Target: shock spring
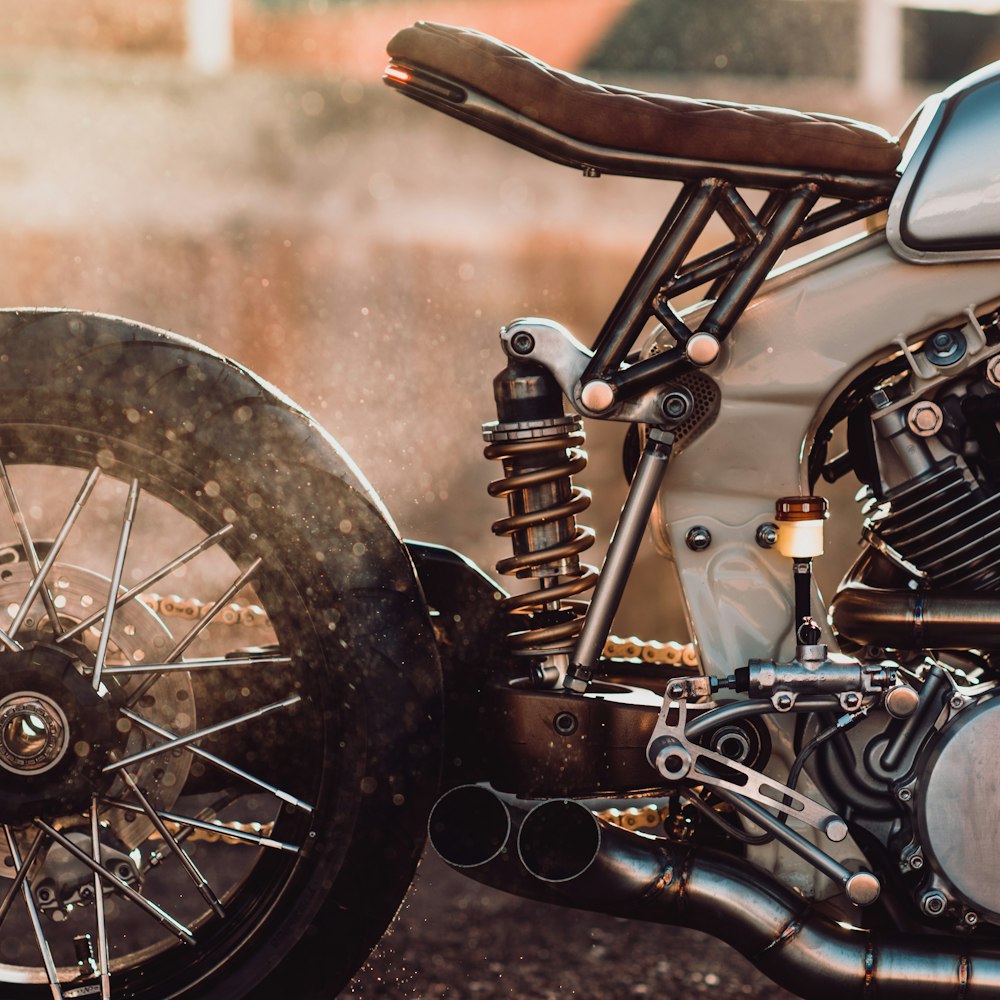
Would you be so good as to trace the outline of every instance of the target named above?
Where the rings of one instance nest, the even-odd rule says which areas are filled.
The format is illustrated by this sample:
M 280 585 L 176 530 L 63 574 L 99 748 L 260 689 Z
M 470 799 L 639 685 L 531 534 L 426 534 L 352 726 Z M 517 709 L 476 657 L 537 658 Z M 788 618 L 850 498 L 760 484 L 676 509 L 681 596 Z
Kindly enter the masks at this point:
M 579 555 L 594 544 L 594 531 L 576 523 L 576 516 L 591 506 L 590 492 L 572 484 L 572 478 L 587 465 L 581 418 L 562 414 L 561 393 L 544 370 L 512 362 L 495 383 L 500 421 L 485 425 L 485 457 L 502 462 L 504 475 L 488 486 L 490 496 L 507 499 L 509 514 L 491 525 L 495 535 L 511 537 L 513 555 L 496 563 L 498 573 L 538 581 L 533 589 L 510 596 L 503 603 L 504 610 L 527 622 L 527 627 L 516 626 L 507 638 L 512 648 L 521 651 L 536 651 L 549 654 L 567 652 L 581 630 L 587 602 L 571 599 L 595 587 L 598 570 L 580 562 Z

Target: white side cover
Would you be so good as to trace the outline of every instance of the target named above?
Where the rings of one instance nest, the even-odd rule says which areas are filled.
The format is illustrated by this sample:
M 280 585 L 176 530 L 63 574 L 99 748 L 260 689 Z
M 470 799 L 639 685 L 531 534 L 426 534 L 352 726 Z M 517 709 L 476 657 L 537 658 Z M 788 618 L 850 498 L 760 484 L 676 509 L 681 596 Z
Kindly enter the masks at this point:
M 789 659 L 795 649 L 791 629 L 793 602 L 789 561 L 755 544 L 756 527 L 773 519 L 776 498 L 809 492 L 805 465 L 806 451 L 819 417 L 849 382 L 900 339 L 942 326 L 966 323 L 963 313 L 971 306 L 981 312 L 1000 299 L 1000 262 L 953 264 L 924 269 L 903 262 L 891 252 L 883 235 L 876 234 L 814 257 L 770 279 L 726 342 L 719 360 L 708 370 L 722 390 L 722 410 L 711 429 L 671 461 L 658 507 L 660 540 L 672 549 L 683 591 L 690 628 L 707 673 L 723 677 L 753 658 Z M 696 524 L 709 528 L 713 542 L 707 550 L 693 553 L 684 542 L 687 531 Z

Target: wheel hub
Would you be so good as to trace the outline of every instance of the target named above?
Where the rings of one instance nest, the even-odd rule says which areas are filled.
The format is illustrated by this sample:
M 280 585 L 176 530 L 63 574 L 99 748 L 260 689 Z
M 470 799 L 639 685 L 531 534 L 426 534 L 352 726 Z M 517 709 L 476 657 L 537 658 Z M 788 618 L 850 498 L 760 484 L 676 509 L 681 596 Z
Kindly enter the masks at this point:
M 65 755 L 69 740 L 69 725 L 65 714 L 56 701 L 38 692 L 18 692 L 0 701 L 0 766 L 14 773 L 41 774 L 55 766 Z
M 6 823 L 22 822 L 42 813 L 49 816 L 86 810 L 92 794 L 107 789 L 111 780 L 100 769 L 110 751 L 123 749 L 124 737 L 116 728 L 118 713 L 114 695 L 117 685 L 104 697 L 93 689 L 90 679 L 80 670 L 80 661 L 70 652 L 40 642 L 0 656 L 0 820 Z

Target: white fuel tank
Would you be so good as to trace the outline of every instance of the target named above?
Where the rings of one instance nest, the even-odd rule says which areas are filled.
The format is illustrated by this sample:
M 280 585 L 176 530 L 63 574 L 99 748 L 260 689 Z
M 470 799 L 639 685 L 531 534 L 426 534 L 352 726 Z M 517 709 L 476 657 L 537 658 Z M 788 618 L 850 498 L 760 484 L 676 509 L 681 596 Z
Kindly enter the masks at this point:
M 927 100 L 920 112 L 902 162 L 902 178 L 890 204 L 887 233 L 891 248 L 905 260 L 920 263 L 1000 258 L 1000 62 L 996 62 L 958 81 L 942 93 Z

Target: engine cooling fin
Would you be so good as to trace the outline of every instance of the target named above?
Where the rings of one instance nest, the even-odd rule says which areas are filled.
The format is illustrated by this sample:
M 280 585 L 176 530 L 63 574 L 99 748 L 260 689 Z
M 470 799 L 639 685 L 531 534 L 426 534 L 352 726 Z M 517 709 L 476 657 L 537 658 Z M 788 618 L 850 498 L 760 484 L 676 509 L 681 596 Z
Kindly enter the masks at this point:
M 933 472 L 887 495 L 888 512 L 883 508 L 866 521 L 866 527 L 891 550 L 926 576 L 935 589 L 995 590 L 1000 588 L 1000 495 L 986 494 L 967 479 L 953 457 L 942 461 Z

